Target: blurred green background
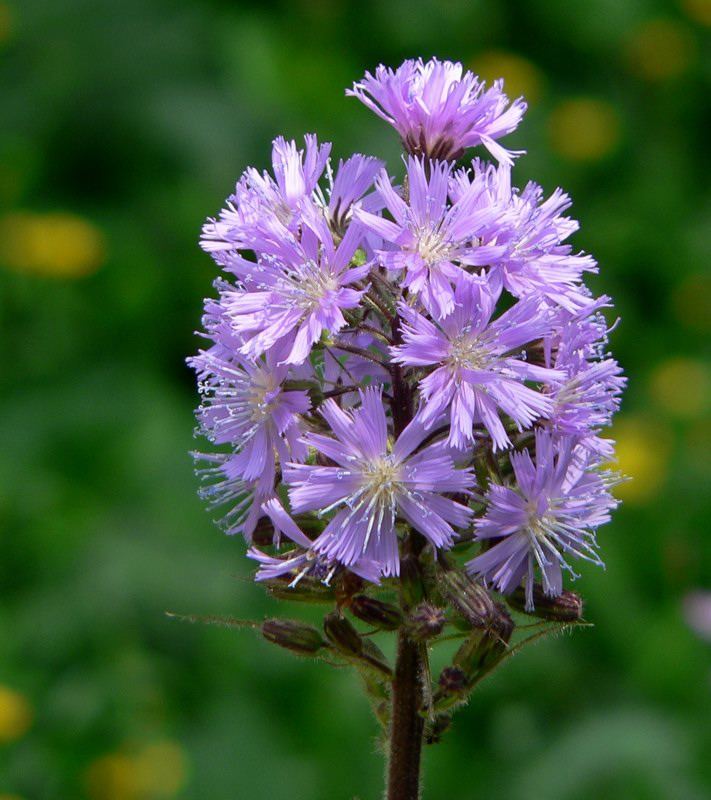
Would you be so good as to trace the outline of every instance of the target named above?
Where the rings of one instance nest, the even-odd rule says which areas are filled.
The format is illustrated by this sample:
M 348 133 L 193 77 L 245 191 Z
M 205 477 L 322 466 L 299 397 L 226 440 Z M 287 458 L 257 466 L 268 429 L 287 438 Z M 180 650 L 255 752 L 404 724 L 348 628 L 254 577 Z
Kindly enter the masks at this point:
M 479 690 L 444 742 L 426 753 L 426 798 L 512 800 L 704 798 L 711 796 L 711 645 L 684 623 L 683 599 L 691 590 L 711 590 L 709 503 L 711 277 L 706 270 L 711 212 L 708 184 L 711 0 L 613 0 L 514 2 L 395 0 L 299 0 L 274 4 L 195 0 L 1 0 L 0 25 L 0 800 L 156 800 L 163 798 L 214 800 L 369 800 L 380 796 L 383 768 L 375 742 L 376 728 L 354 675 L 290 657 L 247 633 L 182 625 L 165 618 L 164 610 L 260 618 L 272 607 L 250 580 L 243 544 L 220 534 L 197 498 L 191 461 L 194 385 L 183 358 L 195 350 L 202 298 L 210 293 L 215 268 L 196 245 L 203 217 L 216 212 L 245 165 L 268 166 L 271 137 L 313 131 L 334 142 L 336 158 L 358 149 L 388 158 L 395 170 L 399 151 L 395 135 L 343 90 L 369 68 L 418 55 L 458 58 L 488 79 L 503 75 L 510 95 L 526 94 L 531 109 L 508 145 L 529 150 L 515 168 L 519 185 L 534 177 L 549 191 L 560 184 L 572 193 L 582 228 L 574 243 L 598 256 L 602 268 L 593 288 L 612 294 L 623 321 L 611 342 L 631 381 L 616 428 L 622 469 L 635 479 L 619 489 L 625 505 L 600 536 L 608 571 L 585 569 L 580 585 L 594 629 L 542 644 L 512 661 Z

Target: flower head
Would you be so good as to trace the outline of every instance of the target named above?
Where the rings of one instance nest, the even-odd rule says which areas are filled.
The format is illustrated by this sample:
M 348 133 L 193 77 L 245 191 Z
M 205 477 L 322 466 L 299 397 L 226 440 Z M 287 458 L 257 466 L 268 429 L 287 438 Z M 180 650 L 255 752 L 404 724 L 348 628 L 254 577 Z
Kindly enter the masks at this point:
M 259 568 L 255 580 L 272 580 L 288 576 L 292 578 L 290 586 L 296 586 L 301 579 L 308 575 L 321 581 L 327 585 L 342 566 L 339 562 L 314 552 L 311 540 L 303 533 L 276 498 L 272 498 L 262 506 L 262 512 L 271 520 L 277 533 L 286 537 L 298 547 L 280 556 L 271 556 L 254 547 L 250 548 L 247 556 L 259 562 Z M 379 583 L 380 564 L 366 558 L 360 558 L 350 565 L 349 569 L 360 577 L 373 583 Z
M 525 579 L 527 609 L 532 609 L 535 572 L 540 573 L 545 594 L 552 597 L 562 593 L 562 570 L 573 572 L 565 557 L 581 558 L 602 566 L 598 553 L 594 530 L 609 519 L 616 502 L 609 493 L 610 476 L 598 470 L 588 451 L 580 448 L 573 437 L 557 437 L 539 428 L 536 432 L 535 462 L 528 450 L 511 453 L 510 459 L 515 478 L 515 486 L 492 484 L 486 496 L 487 506 L 486 514 L 475 522 L 476 536 L 481 540 L 495 540 L 491 547 L 468 563 L 470 574 L 483 577 L 503 593 L 510 593 Z
M 469 192 L 472 184 L 485 187 L 489 202 L 497 210 L 479 233 L 484 251 L 491 252 L 492 257 L 488 263 L 493 271 L 499 273 L 504 287 L 515 297 L 542 296 L 553 306 L 559 306 L 574 314 L 591 307 L 592 299 L 589 292 L 581 283 L 584 272 L 595 272 L 597 268 L 593 258 L 583 253 L 574 253 L 572 247 L 565 242 L 579 227 L 578 222 L 562 214 L 572 205 L 569 196 L 558 188 L 545 200 L 541 186 L 530 181 L 521 193 L 511 186 L 511 167 L 502 163 L 498 168 L 475 159 L 470 170 L 462 169 L 454 173 L 450 186 L 450 192 L 454 202 Z M 491 251 L 493 244 L 498 249 Z
M 229 362 L 209 349 L 189 361 L 200 377 L 199 389 L 202 396 L 202 403 L 197 412 L 201 432 L 212 443 L 218 445 L 230 444 L 235 450 L 229 461 L 231 474 L 246 481 L 256 481 L 263 494 L 273 489 L 275 474 L 275 460 L 302 460 L 305 456 L 305 447 L 300 441 L 299 416 L 309 411 L 311 403 L 306 391 L 285 391 L 282 384 L 287 374 L 286 366 L 273 363 L 273 357 L 257 363 L 235 352 Z
M 492 437 L 494 451 L 510 446 L 509 434 L 499 416 L 502 411 L 520 428 L 529 428 L 538 417 L 550 415 L 553 407 L 552 399 L 525 383 L 548 383 L 564 374 L 526 361 L 524 353 L 525 346 L 541 338 L 551 330 L 552 316 L 534 300 L 520 301 L 491 322 L 499 295 L 496 289 L 473 280 L 460 282 L 456 289 L 454 311 L 446 317 L 433 321 L 401 302 L 400 313 L 403 320 L 403 343 L 391 349 L 395 362 L 414 367 L 435 367 L 420 381 L 419 388 L 424 401 L 423 423 L 430 428 L 443 415 L 449 415 L 449 443 L 456 447 L 464 447 L 474 440 L 476 425 L 481 424 Z
M 263 238 L 265 229 L 275 222 L 290 228 L 298 218 L 298 211 L 301 203 L 310 197 L 315 190 L 326 166 L 331 148 L 330 143 L 319 145 L 315 135 L 305 135 L 305 149 L 299 149 L 294 141 L 287 141 L 282 137 L 278 137 L 273 141 L 272 154 L 273 177 L 266 172 L 261 173 L 253 168 L 248 168 L 238 182 L 234 193 L 227 199 L 227 207 L 221 211 L 218 220 L 210 219 L 203 228 L 202 247 L 219 258 L 221 252 L 235 251 L 240 248 L 253 248 L 253 240 Z
M 626 384 L 620 365 L 607 351 L 608 327 L 600 311 L 588 315 L 576 316 L 562 315 L 562 321 L 545 341 L 545 360 L 565 377 L 553 381 L 551 388 L 553 407 L 548 423 L 549 427 L 560 435 L 576 436 L 581 444 L 608 461 L 614 457 L 613 442 L 600 436 L 600 431 L 609 425 L 620 404 L 621 394 Z M 603 305 L 608 298 L 601 298 L 596 305 Z
M 452 526 L 466 527 L 472 514 L 468 507 L 443 495 L 450 492 L 467 494 L 473 482 L 470 471 L 455 468 L 451 455 L 438 443 L 414 452 L 427 434 L 417 417 L 392 444 L 389 439 L 381 390 L 370 388 L 360 393 L 361 406 L 352 412 L 344 411 L 332 400 L 327 400 L 320 409 L 335 438 L 316 433 L 306 434 L 305 442 L 335 463 L 332 467 L 289 463 L 284 470 L 284 478 L 289 487 L 289 498 L 294 512 L 315 511 L 326 514 L 332 511 L 337 512 L 313 544 L 314 551 L 337 560 L 350 567 L 364 556 L 380 564 L 384 575 L 397 575 L 399 571 L 398 544 L 395 523 L 399 517 L 411 525 L 437 548 L 450 548 L 456 535 Z
M 240 257 L 233 260 L 232 269 L 241 283 L 237 286 L 223 286 L 220 306 L 233 328 L 245 340 L 240 351 L 245 355 L 254 358 L 276 346 L 286 346 L 285 363 L 299 364 L 304 362 L 323 331 L 335 333 L 345 325 L 343 310 L 357 308 L 364 291 L 352 286 L 368 274 L 371 265 L 351 266 L 351 260 L 360 242 L 361 232 L 356 224 L 351 224 L 337 246 L 332 233 L 323 217 L 312 214 L 303 219 L 299 236 L 293 235 L 284 228 L 282 240 L 263 244 L 271 250 L 261 253 L 256 263 Z
M 495 141 L 516 129 L 526 109 L 526 103 L 520 98 L 511 103 L 503 92 L 503 81 L 497 81 L 489 88 L 460 64 L 433 58 L 427 62 L 409 59 L 395 70 L 379 65 L 374 74 L 368 73 L 346 93 L 360 99 L 365 105 L 397 130 L 407 151 L 413 155 L 423 155 L 431 159 L 457 160 L 466 148 L 482 144 L 500 161 L 510 162 L 513 154 Z
M 383 170 L 374 183 L 384 205 L 393 217 L 392 221 L 363 210 L 357 211 L 357 219 L 391 246 L 377 252 L 380 263 L 389 270 L 404 270 L 403 287 L 420 296 L 425 307 L 432 313 L 444 316 L 452 311 L 454 303 L 454 285 L 465 278 L 464 267 L 487 265 L 501 250 L 496 245 L 482 247 L 478 236 L 496 216 L 496 207 L 489 202 L 484 182 L 470 182 L 467 192 L 462 190 L 453 204 L 448 203 L 453 166 L 445 162 L 426 162 L 411 156 L 407 163 L 408 203 L 401 197 Z

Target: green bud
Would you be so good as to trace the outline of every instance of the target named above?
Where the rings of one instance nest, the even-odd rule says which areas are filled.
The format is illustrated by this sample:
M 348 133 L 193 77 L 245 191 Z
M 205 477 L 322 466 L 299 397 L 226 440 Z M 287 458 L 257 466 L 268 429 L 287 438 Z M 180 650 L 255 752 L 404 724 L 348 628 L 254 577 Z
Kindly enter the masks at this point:
M 473 580 L 465 573 L 457 570 L 451 570 L 440 574 L 440 590 L 451 605 L 472 628 L 486 629 L 495 613 L 494 601 L 481 583 Z
M 442 670 L 438 682 L 438 687 L 433 699 L 434 709 L 439 712 L 454 708 L 467 698 L 471 690 L 471 682 L 469 677 L 460 667 L 454 666 L 447 666 Z
M 328 614 L 324 619 L 324 631 L 328 640 L 344 655 L 356 657 L 360 655 L 363 649 L 363 639 L 353 625 L 336 611 Z
M 534 610 L 526 611 L 526 604 L 525 589 L 521 587 L 517 588 L 507 599 L 508 604 L 515 610 L 546 620 L 562 622 L 576 622 L 582 620 L 583 608 L 583 602 L 581 597 L 573 592 L 565 591 L 556 597 L 550 597 L 546 595 L 540 583 L 535 583 L 533 589 L 533 596 Z
M 310 625 L 294 620 L 268 619 L 263 622 L 261 628 L 262 634 L 266 640 L 291 651 L 302 655 L 313 655 L 323 648 L 326 644 L 318 630 Z
M 401 626 L 403 622 L 402 613 L 398 607 L 360 593 L 352 598 L 349 607 L 352 614 L 357 618 L 375 627 L 385 630 L 394 630 Z
M 455 654 L 453 661 L 466 675 L 473 677 L 482 671 L 486 671 L 502 658 L 507 650 L 509 641 L 515 627 L 512 619 L 504 607 L 497 603 L 490 618 L 486 630 L 475 630 L 463 643 Z

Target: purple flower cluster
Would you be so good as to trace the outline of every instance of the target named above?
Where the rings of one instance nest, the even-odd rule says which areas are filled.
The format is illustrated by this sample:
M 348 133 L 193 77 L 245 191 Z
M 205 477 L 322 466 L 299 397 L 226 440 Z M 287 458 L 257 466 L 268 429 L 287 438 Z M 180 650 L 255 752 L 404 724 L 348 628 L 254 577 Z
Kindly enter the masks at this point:
M 396 129 L 407 153 L 403 177 L 394 178 L 377 158 L 356 154 L 331 167 L 331 146 L 306 135 L 303 147 L 280 138 L 273 144 L 271 173 L 247 169 L 220 214 L 204 225 L 202 245 L 221 269 L 216 299 L 206 300 L 203 322 L 208 346 L 190 361 L 198 374 L 202 402 L 197 413 L 199 430 L 217 449 L 202 454 L 205 498 L 226 508 L 224 527 L 252 541 L 257 528 L 272 538 L 253 542 L 248 554 L 259 563 L 258 580 L 286 579 L 295 585 L 306 574 L 326 582 L 347 570 L 372 583 L 399 575 L 403 536 L 414 536 L 436 556 L 462 543 L 474 549 L 465 569 L 505 594 L 524 584 L 529 609 L 537 579 L 550 598 L 562 593 L 562 575 L 573 558 L 599 563 L 594 534 L 616 504 L 609 492 L 613 477 L 603 466 L 614 457 L 612 442 L 601 436 L 618 406 L 625 382 L 618 364 L 607 352 L 608 325 L 602 313 L 610 298 L 595 298 L 583 283 L 585 273 L 596 270 L 595 260 L 567 243 L 578 223 L 565 215 L 571 200 L 558 188 L 549 197 L 533 182 L 520 191 L 511 184 L 512 154 L 497 141 L 517 127 L 527 106 L 520 99 L 510 103 L 499 81 L 487 88 L 460 63 L 407 61 L 395 71 L 381 66 L 348 91 Z M 482 144 L 498 161 L 458 163 L 468 148 Z

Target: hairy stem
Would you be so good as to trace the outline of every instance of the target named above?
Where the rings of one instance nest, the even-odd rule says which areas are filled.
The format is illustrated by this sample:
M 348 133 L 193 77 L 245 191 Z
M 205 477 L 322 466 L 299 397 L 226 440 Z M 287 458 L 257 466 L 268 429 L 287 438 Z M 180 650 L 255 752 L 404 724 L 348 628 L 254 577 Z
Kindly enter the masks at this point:
M 424 719 L 420 713 L 422 702 L 422 666 L 419 645 L 411 639 L 401 627 L 398 637 L 397 656 L 392 698 L 392 713 L 387 796 L 387 800 L 418 800 L 420 784 L 420 766 L 424 723 Z

